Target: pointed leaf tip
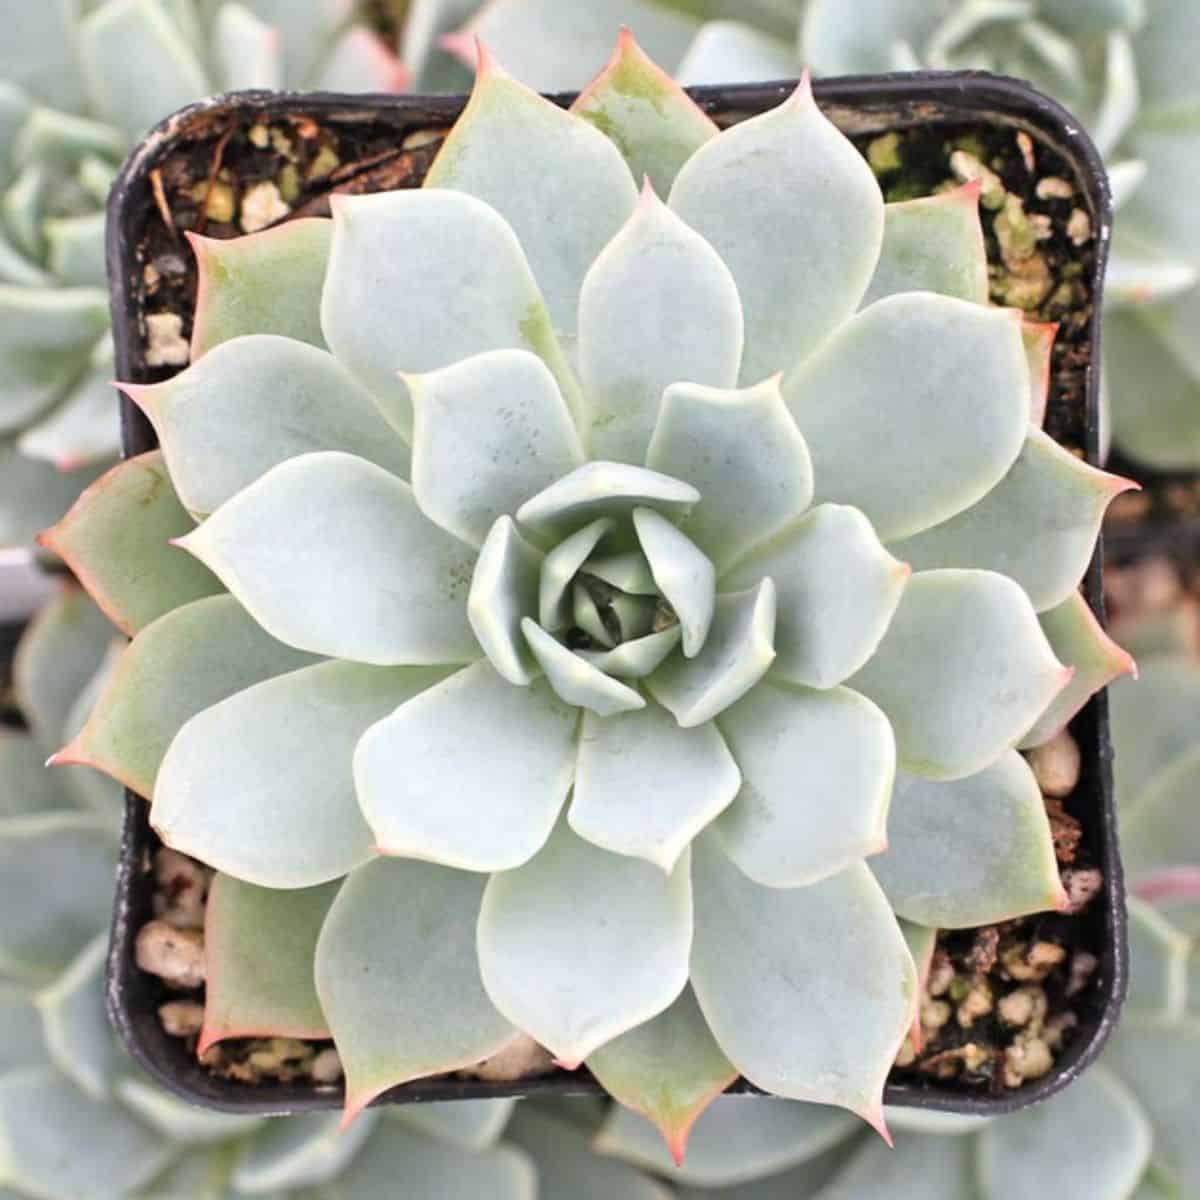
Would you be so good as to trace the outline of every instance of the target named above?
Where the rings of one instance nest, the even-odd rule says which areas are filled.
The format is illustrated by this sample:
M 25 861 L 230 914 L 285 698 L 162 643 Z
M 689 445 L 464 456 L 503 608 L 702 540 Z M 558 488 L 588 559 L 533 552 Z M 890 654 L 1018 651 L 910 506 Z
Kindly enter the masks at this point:
M 441 34 L 437 40 L 438 47 L 456 58 L 471 70 L 477 70 L 482 45 L 476 36 L 464 30 Z

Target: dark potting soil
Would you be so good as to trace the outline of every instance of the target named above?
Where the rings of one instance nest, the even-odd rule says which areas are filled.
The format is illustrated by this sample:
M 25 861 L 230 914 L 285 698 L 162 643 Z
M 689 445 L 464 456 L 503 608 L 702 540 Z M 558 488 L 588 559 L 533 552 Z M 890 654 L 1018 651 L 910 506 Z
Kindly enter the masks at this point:
M 398 140 L 395 126 L 375 119 L 369 106 L 344 109 L 341 120 L 325 112 L 266 115 L 251 107 L 196 112 L 174 137 L 171 150 L 150 173 L 154 202 L 136 251 L 139 272 L 130 289 L 140 328 L 131 360 L 136 379 L 166 378 L 185 365 L 195 292 L 195 270 L 184 231 L 223 239 L 299 217 L 328 215 L 330 193 L 360 193 L 419 186 L 445 132 L 445 124 L 426 120 Z M 1043 914 L 982 929 L 940 934 L 922 1014 L 921 1046 L 904 1046 L 891 1082 L 991 1093 L 1016 1088 L 1049 1072 L 1080 1024 L 1103 1007 L 1097 966 L 1106 931 L 1093 900 L 1100 892 L 1099 846 L 1081 834 L 1079 815 L 1097 792 L 1085 769 L 1083 783 L 1063 785 L 1061 772 L 1048 786 L 1059 798 L 1046 796 L 1064 883 L 1079 905 L 1069 914 Z M 888 200 L 906 199 L 980 178 L 993 302 L 1023 308 L 1032 321 L 1059 322 L 1045 429 L 1069 450 L 1082 455 L 1086 440 L 1086 401 L 1096 237 L 1067 165 L 1049 146 L 1005 125 L 983 123 L 917 125 L 853 138 L 875 169 Z M 223 1042 L 206 1056 L 211 1071 L 247 1082 L 310 1076 L 319 1045 L 256 1041 Z M 162 985 L 161 1003 L 202 1004 L 204 989 L 172 990 Z M 719 124 L 731 124 L 744 113 L 710 110 Z M 172 899 L 161 887 L 155 898 L 155 911 L 168 909 Z M 1058 747 L 1070 759 L 1069 737 Z M 1061 767 L 1061 753 L 1044 771 Z M 196 1034 L 183 1032 L 192 1051 Z

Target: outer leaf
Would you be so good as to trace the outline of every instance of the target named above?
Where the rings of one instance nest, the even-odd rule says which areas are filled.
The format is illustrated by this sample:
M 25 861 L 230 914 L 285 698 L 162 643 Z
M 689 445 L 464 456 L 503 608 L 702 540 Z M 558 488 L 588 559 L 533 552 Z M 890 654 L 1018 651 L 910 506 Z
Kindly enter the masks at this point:
M 254 88 L 279 89 L 283 86 L 282 75 L 283 65 L 276 32 L 247 9 L 236 3 L 222 5 L 217 12 L 213 35 L 213 55 L 222 91 Z
M 737 20 L 706 22 L 698 32 L 676 73 L 680 82 L 686 86 L 722 84 L 732 80 L 747 81 L 795 78 L 799 67 L 793 46 L 775 37 L 766 35 Z
M 1051 383 L 1052 367 L 1052 353 L 1059 326 L 1055 323 L 1036 323 L 1026 320 L 1022 324 L 1022 338 L 1030 374 L 1031 392 L 1031 423 L 1040 429 L 1044 424 Z
M 744 339 L 741 303 L 731 272 L 710 245 L 667 208 L 647 183 L 634 214 L 591 265 L 583 281 L 579 309 L 579 365 L 586 399 L 586 425 L 591 452 L 597 457 L 641 464 L 658 416 L 664 389 L 681 379 L 728 389 L 736 384 Z
M 624 157 L 635 180 L 648 179 L 658 194 L 666 195 L 683 163 L 702 145 L 717 134 L 717 127 L 679 85 L 646 55 L 627 26 L 619 34 L 615 51 L 603 70 L 576 99 L 569 110 L 593 124 L 615 144 Z
M 13 1071 L 50 1065 L 51 1061 L 43 1037 L 43 1026 L 31 992 L 23 986 L 3 981 L 0 985 L 0 1015 L 3 1019 L 0 1036 L 0 1078 Z
M 295 648 L 376 665 L 423 665 L 471 661 L 479 652 L 466 617 L 466 598 L 476 552 L 429 522 L 421 513 L 408 485 L 381 468 L 351 455 L 332 451 L 303 455 L 278 465 L 223 506 L 191 534 L 177 542 L 211 568 L 266 631 Z
M 906 771 L 938 779 L 960 778 L 982 770 L 1018 740 L 1035 715 L 1042 712 L 1069 681 L 1073 670 L 1058 663 L 1024 592 L 1009 579 L 991 572 L 943 570 L 918 573 L 911 578 L 891 625 L 872 660 L 849 682 L 883 708 L 895 730 L 899 764 Z
M 735 702 L 759 681 L 774 660 L 773 640 L 776 610 L 776 594 L 771 578 L 765 578 L 753 590 L 718 596 L 712 627 L 701 651 L 692 660 L 676 656 L 666 662 L 648 681 L 648 687 L 660 704 L 669 709 L 683 728 L 703 725 Z
M 1197 787 L 1200 782 L 1200 747 L 1193 746 L 1191 750 L 1165 765 L 1142 790 L 1132 811 L 1127 807 L 1122 808 L 1122 854 L 1131 878 L 1147 875 L 1161 868 L 1185 866 L 1200 862 L 1200 807 L 1197 803 Z
M 198 275 L 195 315 L 193 321 L 191 356 L 193 362 L 221 343 L 246 334 L 275 334 L 324 347 L 320 324 L 320 299 L 334 226 L 330 221 L 312 218 L 289 221 L 277 227 L 236 239 L 208 239 L 189 232 L 187 236 L 196 257 Z
M 536 664 L 521 632 L 521 620 L 528 613 L 537 611 L 539 592 L 539 568 L 545 571 L 543 555 L 522 537 L 511 517 L 503 516 L 497 519 L 483 545 L 473 574 L 468 601 L 468 618 L 479 644 L 498 673 L 510 683 L 523 686 L 532 681 Z
M 877 648 L 890 623 L 910 575 L 910 568 L 892 557 L 880 543 L 866 518 L 856 509 L 838 505 L 821 505 L 732 567 L 722 582 L 727 588 L 746 588 L 768 575 L 774 581 L 778 594 L 775 646 L 778 655 L 774 667 L 782 677 L 799 684 L 821 688 L 835 686 L 863 666 Z
M 1072 678 L 1021 741 L 1020 748 L 1026 749 L 1046 742 L 1065 727 L 1092 695 L 1122 675 L 1136 675 L 1137 667 L 1132 657 L 1106 634 L 1087 602 L 1079 592 L 1073 592 L 1062 604 L 1039 615 L 1039 621 L 1056 657 L 1075 671 Z
M 474 931 L 484 884 L 482 876 L 414 861 L 378 860 L 356 871 L 345 883 L 326 920 L 317 945 L 315 971 L 318 993 L 346 1072 L 346 1120 L 350 1120 L 385 1089 L 415 1078 L 469 1066 L 500 1050 L 517 1032 L 496 1012 L 483 989 L 476 957 Z
M 173 539 L 187 534 L 195 525 L 178 500 L 161 452 L 154 450 L 119 463 L 83 492 L 62 520 L 37 538 L 40 544 L 62 557 L 106 616 L 130 637 L 171 610 L 222 590 L 219 581 L 201 564 L 168 544 Z
M 92 354 L 90 370 L 68 392 L 60 405 L 22 433 L 17 442 L 21 453 L 53 464 L 57 470 L 73 472 L 80 468 L 101 464 L 106 466 L 120 453 L 120 436 L 118 414 L 114 411 L 112 377 L 113 372 L 111 347 L 101 344 L 101 348 Z
M 715 611 L 715 568 L 711 560 L 669 521 L 654 509 L 634 509 L 633 520 L 639 541 L 650 566 L 655 585 L 665 600 L 672 606 L 681 626 L 684 655 L 692 659 L 701 651 L 709 632 Z
M 332 196 L 334 232 L 322 296 L 321 321 L 325 340 L 336 356 L 382 401 L 391 421 L 406 435 L 411 427 L 406 389 L 396 372 L 426 373 L 487 350 L 516 347 L 531 350 L 546 361 L 572 406 L 577 394 L 522 247 L 509 224 L 492 208 L 471 196 L 433 188 L 357 196 Z
M 577 714 L 559 701 L 543 680 L 517 690 L 484 661 L 458 672 L 396 710 L 365 732 L 354 755 L 354 774 L 361 808 L 382 853 L 422 858 L 471 871 L 507 870 L 527 861 L 545 841 L 559 813 L 574 771 Z
M 801 45 L 804 53 L 815 69 L 824 74 L 843 74 L 894 70 L 893 49 L 898 42 L 921 47 L 933 33 L 939 21 L 939 10 L 931 8 L 924 0 L 869 0 L 853 13 L 837 0 L 815 0 L 806 10 L 801 32 Z
M 860 1127 L 851 1115 L 838 1109 L 768 1098 L 726 1095 L 715 1098 L 696 1120 L 684 1162 L 673 1164 L 659 1135 L 644 1119 L 624 1108 L 613 1106 L 594 1144 L 599 1153 L 613 1155 L 702 1189 L 721 1188 L 717 1195 L 742 1198 L 743 1192 L 724 1190 L 757 1180 L 782 1184 L 778 1197 L 810 1197 L 817 1189 L 796 1191 L 775 1174 L 797 1163 L 810 1162 L 853 1135 Z M 745 1200 L 750 1200 L 758 1194 L 748 1190 Z
M 210 887 L 205 916 L 206 989 L 204 1023 L 197 1049 L 201 1055 L 211 1045 L 228 1037 L 276 1037 L 321 1038 L 330 1036 L 313 981 L 313 960 L 319 932 L 341 882 L 285 891 L 256 887 L 218 872 Z
M 78 14 L 75 4 L 60 2 L 21 10 L 21 24 L 11 23 L 8 36 L 0 49 L 0 74 L 5 82 L 4 99 L 8 100 L 8 111 L 14 111 L 22 118 L 28 102 L 14 84 L 47 103 L 68 108 L 81 106 L 83 98 L 76 70 L 75 51 L 72 34 Z
M 147 1182 L 164 1167 L 175 1149 L 115 1104 L 90 1100 L 69 1081 L 48 1067 L 11 1073 L 0 1079 L 0 1139 L 6 1148 L 4 1179 L 22 1194 L 58 1200 L 87 1196 L 100 1200 L 116 1200 Z
M 92 465 L 70 472 L 62 472 L 46 462 L 19 453 L 14 444 L 0 442 L 0 546 L 22 545 L 30 542 L 40 532 L 59 520 L 83 490 L 95 480 L 103 468 Z
M 271 1122 L 259 1135 L 239 1148 L 231 1182 L 237 1193 L 248 1195 L 277 1194 L 283 1189 L 299 1187 L 318 1187 L 340 1176 L 355 1158 L 376 1129 L 379 1113 L 364 1114 L 348 1129 L 339 1127 L 340 1119 L 336 1113 L 301 1113 L 284 1120 Z
M 885 543 L 941 523 L 983 498 L 1009 472 L 1024 442 L 1029 418 L 1028 372 L 1016 314 L 929 293 L 907 294 L 882 299 L 844 324 L 784 382 L 784 395 L 811 452 L 818 500 L 851 504 L 863 510 Z
M 666 710 L 652 703 L 645 710 L 602 718 L 591 712 L 584 712 L 573 797 L 567 819 L 576 833 L 601 848 L 646 859 L 669 874 L 691 839 L 733 801 L 743 777 L 714 723 L 688 729 L 681 728 Z
M 1167 919 L 1152 906 L 1135 895 L 1127 897 L 1129 924 L 1130 986 L 1126 1001 L 1126 1011 L 1137 1016 L 1177 1021 L 1184 1017 L 1188 999 L 1188 960 L 1193 940 L 1173 927 Z
M 261 1126 L 263 1117 L 222 1112 L 193 1105 L 149 1082 L 143 1076 L 126 1076 L 118 1082 L 116 1090 L 123 1105 L 170 1142 L 188 1145 L 208 1145 L 241 1136 Z M 152 1191 L 146 1200 L 160 1200 Z M 217 1200 L 227 1200 L 222 1193 Z M 179 1200 L 193 1200 L 189 1195 Z
M 883 236 L 883 202 L 876 181 L 865 161 L 817 108 L 806 76 L 789 100 L 772 110 L 735 126 L 697 151 L 681 170 L 671 191 L 670 207 L 711 243 L 734 274 L 746 316 L 746 342 L 741 374 L 742 384 L 752 384 L 799 361 L 857 308 L 873 273 Z M 774 237 L 762 238 L 762 229 L 774 230 Z M 819 174 L 811 168 L 817 160 L 823 165 Z
M 0 727 L 0 780 L 4 781 L 0 794 L 0 820 L 15 817 L 68 809 L 73 806 L 72 794 L 62 773 L 45 770 L 45 751 L 28 732 L 8 727 Z
M 693 484 L 700 491 L 701 500 L 681 523 L 681 529 L 709 555 L 719 572 L 752 547 L 770 538 L 804 512 L 813 495 L 812 467 L 807 446 L 785 406 L 777 377 L 742 391 L 719 390 L 690 383 L 674 383 L 663 393 L 661 411 L 645 458 L 648 466 Z
M 940 928 L 960 928 L 990 924 L 1033 912 L 1065 907 L 1067 901 L 1059 877 L 1043 800 L 1032 771 L 1018 753 L 1010 751 L 989 768 L 966 778 L 942 783 L 898 772 L 888 826 L 888 849 L 871 864 L 895 911 L 909 921 Z
M 600 850 L 577 837 L 561 822 L 538 855 L 518 870 L 491 876 L 484 894 L 478 929 L 479 965 L 485 988 L 499 1010 L 572 1069 L 606 1042 L 657 1015 L 675 1000 L 685 985 L 692 930 L 690 856 L 684 855 L 670 876 L 637 859 Z
M 524 350 L 499 350 L 479 355 L 426 375 L 405 377 L 414 410 L 413 453 L 413 487 L 415 497 L 426 517 L 470 545 L 480 546 L 497 518 L 516 512 L 523 502 L 582 464 L 585 457 L 578 433 L 552 374 L 540 359 Z
M 466 192 L 493 206 L 513 226 L 542 290 L 555 331 L 570 340 L 576 332 L 580 288 L 590 264 L 626 221 L 634 206 L 637 188 L 617 146 L 589 123 L 558 108 L 506 74 L 483 50 L 471 99 L 454 126 L 426 176 L 424 186 Z
M 550 686 L 564 704 L 584 708 L 605 717 L 643 709 L 646 702 L 637 690 L 604 673 L 591 662 L 567 648 L 530 618 L 524 618 L 521 626 L 526 642 L 543 671 Z M 576 584 L 576 623 L 586 630 L 591 627 L 592 636 L 598 640 L 603 628 L 598 614 L 585 589 Z M 591 605 L 590 613 L 581 604 Z
M 891 294 L 912 291 L 930 291 L 980 304 L 988 304 L 989 292 L 986 246 L 978 209 L 981 184 L 976 180 L 957 189 L 886 206 L 883 244 L 876 270 L 863 301 L 864 306 Z
M 861 863 L 815 885 L 793 889 L 763 888 L 746 879 L 709 837 L 695 843 L 696 936 L 692 959 L 692 982 L 706 1019 L 723 1051 L 752 1083 L 778 1095 L 845 1107 L 882 1129 L 882 1084 L 910 1024 L 916 1002 L 916 972 L 909 951 L 881 890 Z
M 899 924 L 917 968 L 918 978 L 918 995 L 923 998 L 926 992 L 938 930 L 900 919 Z M 954 1123 L 953 1114 L 904 1108 L 889 1110 L 885 1105 L 885 1117 L 900 1129 L 911 1129 L 916 1132 L 955 1132 L 941 1127 L 944 1123 Z M 918 1054 L 921 1050 L 923 1037 L 919 1007 L 910 1028 L 909 1037 Z M 898 1113 L 901 1119 L 897 1122 L 892 1120 L 893 1112 Z M 920 1123 L 926 1117 L 930 1118 L 929 1124 L 924 1126 Z M 904 1122 L 906 1114 L 912 1118 L 907 1126 Z M 963 1117 L 964 1121 L 974 1119 Z
M 888 721 L 874 704 L 846 688 L 812 692 L 768 680 L 720 716 L 720 723 L 745 780 L 738 797 L 713 828 L 717 838 L 734 862 L 754 881 L 772 887 L 801 887 L 838 873 L 853 862 L 887 848 L 885 828 L 895 769 L 895 744 Z M 831 796 L 838 797 L 832 812 Z
M 121 827 L 125 806 L 124 790 L 116 781 L 93 769 L 86 767 L 61 767 L 53 772 L 44 771 L 45 765 L 58 766 L 58 756 L 54 755 L 48 764 L 43 763 L 43 773 L 59 776 L 73 795 L 75 805 L 104 817 L 115 836 Z M 74 738 L 84 726 L 112 675 L 126 648 L 122 640 L 114 640 L 96 672 L 79 693 L 70 711 L 63 731 L 64 737 Z
M 517 1104 L 517 1099 L 507 1098 L 460 1103 L 452 1101 L 434 1102 L 393 1106 L 386 1110 L 386 1114 L 412 1129 L 425 1133 L 465 1150 L 481 1151 L 497 1143 L 509 1121 Z
M 105 257 L 105 214 L 100 212 L 76 216 L 46 219 L 42 227 L 45 235 L 47 261 L 54 276 L 68 286 L 104 287 L 106 280 Z
M 1080 460 L 1038 429 L 1030 427 L 1023 448 L 1006 476 L 978 503 L 941 524 L 888 547 L 919 571 L 953 566 L 997 571 L 1021 584 L 1039 612 L 1058 606 L 1076 590 L 1092 557 L 1104 512 L 1115 496 L 1140 486 L 1133 481 L 1102 472 Z
M 269 637 L 230 596 L 222 595 L 195 601 L 164 615 L 141 632 L 126 651 L 88 720 L 71 742 L 54 756 L 53 763 L 78 764 L 99 769 L 146 798 L 152 796 L 158 768 L 174 736 L 193 715 L 261 681 L 313 663 L 314 659 Z M 179 686 L 180 678 L 189 681 L 186 689 Z
M 123 390 L 144 410 L 159 436 L 173 483 L 184 506 L 194 514 L 208 515 L 282 461 L 315 451 L 340 451 L 358 456 L 402 477 L 408 472 L 408 449 L 381 415 L 371 397 L 328 352 L 288 338 L 256 334 L 224 342 L 183 373 L 157 385 L 123 385 Z
M 969 1139 L 910 1134 L 902 1137 L 895 1149 L 872 1139 L 863 1142 L 832 1184 L 820 1193 L 822 1200 L 891 1200 L 895 1197 L 919 1196 L 924 1200 L 963 1200 L 974 1195 L 973 1146 Z
M 1134 1096 L 1105 1067 L 1096 1067 L 1070 1088 L 1052 1097 L 1046 1104 L 1014 1114 L 1011 1118 L 992 1123 L 979 1134 L 977 1164 L 983 1200 L 994 1200 L 1015 1194 L 1071 1195 L 1073 1190 L 1096 1200 L 1122 1200 L 1130 1195 L 1150 1160 L 1154 1131 Z

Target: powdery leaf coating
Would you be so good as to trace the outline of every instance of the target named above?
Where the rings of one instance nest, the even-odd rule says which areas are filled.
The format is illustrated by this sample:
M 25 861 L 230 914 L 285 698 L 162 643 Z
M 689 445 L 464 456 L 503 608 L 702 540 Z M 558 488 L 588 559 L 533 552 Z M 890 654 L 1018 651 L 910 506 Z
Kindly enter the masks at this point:
M 961 778 L 984 769 L 1016 742 L 1071 678 L 1072 670 L 1057 661 L 1024 591 L 1006 577 L 986 571 L 940 570 L 915 574 L 910 580 L 891 624 L 875 655 L 849 684 L 876 702 L 888 716 L 896 736 L 899 765 L 906 771 L 937 779 Z M 918 678 L 923 684 L 918 693 L 911 684 Z
M 925 292 L 888 296 L 842 324 L 784 382 L 784 396 L 812 456 L 817 503 L 833 501 L 861 508 L 884 543 L 913 534 L 948 519 L 983 498 L 1009 471 L 1024 443 L 1029 417 L 1029 379 L 1018 318 L 1011 313 Z
M 692 982 L 705 1017 L 723 1051 L 750 1081 L 775 1095 L 844 1107 L 882 1130 L 882 1088 L 892 1060 L 910 1026 L 916 1002 L 916 972 L 910 954 L 882 891 L 861 862 L 809 888 L 762 888 L 744 876 L 707 834 L 692 844 L 697 928 L 692 958 Z
M 579 95 L 569 111 L 594 125 L 615 144 L 624 157 L 635 180 L 646 178 L 660 195 L 667 194 L 680 168 L 699 147 L 718 134 L 717 126 L 666 72 L 645 55 L 629 28 L 622 28 L 613 55 L 598 76 Z
M 670 207 L 711 243 L 734 275 L 746 319 L 746 343 L 740 379 L 745 386 L 792 367 L 856 309 L 870 281 L 883 237 L 884 203 L 874 176 L 860 155 L 818 110 L 806 76 L 788 102 L 734 126 L 699 149 L 680 170 L 670 194 Z M 772 229 L 773 237 L 763 238 L 762 230 Z
M 774 535 L 804 512 L 814 495 L 812 465 L 806 444 L 784 403 L 777 376 L 755 386 L 738 391 L 704 387 L 694 383 L 672 383 L 663 394 L 658 419 L 646 456 L 647 466 L 690 483 L 700 492 L 700 501 L 680 523 L 681 530 L 712 559 L 719 573 L 738 556 Z
M 354 754 L 354 774 L 360 806 L 382 853 L 426 859 L 469 871 L 505 871 L 526 862 L 542 846 L 555 822 L 573 778 L 578 711 L 561 703 L 544 680 L 516 690 L 486 662 L 477 662 L 424 692 L 366 731 Z
M 794 78 L 798 65 L 794 45 L 764 33 L 738 20 L 715 20 L 706 22 L 697 33 L 675 74 L 680 83 L 689 86 L 722 84 L 732 80 L 765 80 Z
M 520 624 L 526 642 L 543 671 L 551 688 L 565 704 L 592 711 L 604 718 L 645 708 L 645 700 L 635 689 L 606 674 L 586 658 L 570 650 L 528 617 Z M 593 602 L 584 588 L 577 584 L 574 591 L 576 601 L 575 623 L 591 633 L 595 640 L 608 640 L 603 636 L 603 625 Z
M 286 337 L 252 334 L 222 343 L 182 373 L 156 385 L 123 385 L 123 389 L 145 413 L 158 435 L 173 484 L 184 507 L 197 516 L 210 514 L 277 464 L 313 451 L 339 451 L 361 457 L 403 478 L 408 475 L 409 449 L 384 419 L 371 396 L 335 358 L 323 350 Z
M 743 773 L 741 793 L 714 826 L 715 835 L 734 862 L 755 882 L 770 887 L 799 887 L 815 883 L 886 847 L 885 827 L 895 771 L 895 742 L 886 717 L 870 700 L 844 688 L 816 692 L 769 679 L 719 716 L 719 724 Z
M 297 1113 L 286 1120 L 270 1122 L 256 1138 L 243 1142 L 238 1149 L 230 1182 L 235 1192 L 245 1195 L 276 1195 L 280 1189 L 318 1187 L 340 1177 L 375 1131 L 380 1113 L 364 1113 L 348 1128 L 342 1128 L 339 1113 Z
M 482 649 L 497 672 L 510 683 L 520 686 L 530 683 L 536 670 L 536 663 L 520 630 L 524 615 L 537 610 L 540 574 L 544 561 L 543 555 L 522 537 L 511 517 L 503 516 L 496 520 L 483 544 L 472 578 L 467 610 L 472 629 Z
M 411 1128 L 470 1151 L 484 1150 L 499 1140 L 518 1103 L 515 1097 L 476 1101 L 466 1104 L 453 1101 L 438 1101 L 408 1105 L 398 1105 L 385 1110 L 385 1115 Z
M 633 520 L 636 533 L 651 570 L 654 582 L 663 597 L 671 606 L 679 621 L 684 656 L 694 659 L 706 642 L 715 612 L 716 598 L 716 570 L 711 560 L 684 534 L 661 514 L 652 509 L 634 509 Z
M 348 662 L 325 662 L 258 683 L 193 716 L 175 735 L 158 771 L 149 820 L 165 843 L 242 880 L 269 888 L 310 887 L 340 877 L 369 860 L 374 841 L 356 800 L 352 763 L 355 746 L 367 730 L 411 698 L 444 679 L 445 669 L 372 667 Z M 255 737 L 244 737 L 247 728 L 254 728 Z
M 743 776 L 717 728 L 713 723 L 682 729 L 665 709 L 652 703 L 642 710 L 602 718 L 591 712 L 584 713 L 573 794 L 568 814 L 569 825 L 577 834 L 603 849 L 642 858 L 670 873 L 691 840 L 733 801 Z
M 1131 880 L 1147 876 L 1163 868 L 1183 867 L 1200 862 L 1200 812 L 1196 803 L 1197 787 L 1200 782 L 1200 748 L 1193 748 L 1162 767 L 1142 790 L 1135 806 L 1122 808 L 1122 859 Z
M 661 1133 L 676 1164 L 682 1163 L 689 1134 L 697 1119 L 739 1074 L 714 1041 L 691 989 L 686 987 L 677 1000 L 659 1016 L 607 1043 L 587 1058 L 587 1067 L 611 1097 L 653 1123 Z M 601 1133 L 598 1148 L 604 1151 L 606 1147 Z
M 582 650 L 577 652 L 579 656 L 606 673 L 623 679 L 642 679 L 650 676 L 681 642 L 682 626 L 677 624 L 658 632 L 624 642 L 613 649 L 604 651 Z
M 1154 906 L 1135 895 L 1129 895 L 1127 899 L 1130 984 L 1123 1011 L 1138 1017 L 1177 1022 L 1185 1017 L 1188 999 L 1188 960 L 1193 947 L 1191 938 L 1178 930 Z
M 392 474 L 356 456 L 334 451 L 302 455 L 276 466 L 223 505 L 198 528 L 177 543 L 208 565 L 266 631 L 297 649 L 378 665 L 426 665 L 472 661 L 479 651 L 466 617 L 466 599 L 476 551 L 429 522 L 418 508 L 410 487 Z M 420 574 L 412 571 L 414 560 L 424 564 Z
M 320 929 L 340 886 L 340 880 L 304 889 L 277 890 L 254 886 L 218 872 L 211 883 L 205 913 L 205 1013 L 197 1050 L 201 1055 L 211 1045 L 229 1037 L 275 1037 L 322 1038 L 330 1036 L 313 981 L 313 958 Z
M 195 525 L 178 499 L 161 452 L 154 450 L 119 463 L 83 492 L 60 522 L 37 538 L 39 543 L 64 559 L 104 613 L 121 631 L 131 636 L 170 610 L 222 590 L 219 581 L 204 567 L 168 544 L 171 539 L 187 534 Z
M 315 979 L 321 1006 L 333 1034 L 346 1075 L 346 1123 L 386 1089 L 409 1080 L 469 1066 L 497 1052 L 515 1036 L 516 1030 L 497 1012 L 482 989 L 475 947 L 475 926 L 485 882 L 484 876 L 411 860 L 379 859 L 354 872 L 343 885 L 322 927 L 315 956 Z M 362 974 L 370 973 L 371 986 L 362 987 Z
M 540 572 L 537 614 L 539 625 L 551 632 L 559 632 L 568 622 L 571 615 L 571 584 L 582 565 L 606 536 L 616 529 L 616 520 L 606 517 L 600 517 L 559 541 L 546 553 Z
M 691 857 L 685 850 L 670 876 L 645 861 L 599 849 L 578 837 L 561 821 L 537 856 L 517 870 L 494 874 L 487 883 L 478 926 L 479 965 L 487 992 L 499 1010 L 572 1069 L 611 1039 L 657 1015 L 675 1000 L 687 982 L 692 935 Z
M 870 864 L 896 913 L 910 921 L 938 928 L 962 928 L 991 924 L 1034 912 L 1065 907 L 1066 899 L 1060 880 L 1042 795 L 1031 769 L 1020 755 L 1011 750 L 986 770 L 959 780 L 939 782 L 899 772 L 896 781 L 888 823 L 888 849 Z
M 969 1139 L 910 1133 L 902 1136 L 894 1149 L 872 1138 L 861 1145 L 830 1186 L 822 1192 L 822 1200 L 892 1200 L 897 1197 L 918 1196 L 925 1200 L 960 1200 L 975 1193 L 973 1145 Z
M 684 378 L 710 387 L 732 388 L 737 382 L 743 344 L 743 316 L 737 287 L 727 266 L 707 242 L 666 207 L 647 184 L 631 218 L 591 264 L 582 283 L 579 310 L 579 372 L 584 391 L 587 441 L 593 457 L 642 464 L 657 419 L 664 389 Z

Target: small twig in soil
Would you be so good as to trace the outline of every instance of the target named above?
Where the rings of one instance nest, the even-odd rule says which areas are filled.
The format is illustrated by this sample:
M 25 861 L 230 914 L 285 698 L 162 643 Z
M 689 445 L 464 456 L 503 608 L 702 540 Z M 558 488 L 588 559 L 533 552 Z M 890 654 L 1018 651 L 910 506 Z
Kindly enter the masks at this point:
M 219 137 L 214 147 L 212 158 L 206 178 L 206 184 L 200 208 L 199 219 L 197 225 L 197 233 L 203 236 L 208 220 L 208 207 L 213 188 L 222 165 L 224 153 L 227 145 L 235 130 L 236 125 L 230 125 Z
M 155 168 L 148 172 L 156 205 L 164 223 L 172 239 L 178 242 L 178 232 L 166 194 L 162 179 L 161 169 Z

